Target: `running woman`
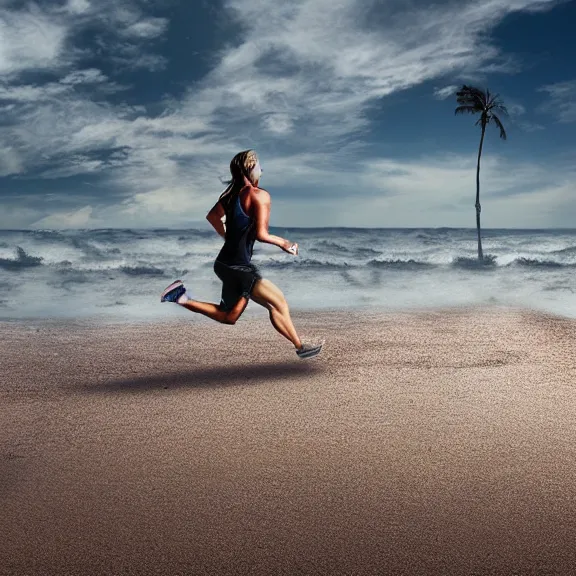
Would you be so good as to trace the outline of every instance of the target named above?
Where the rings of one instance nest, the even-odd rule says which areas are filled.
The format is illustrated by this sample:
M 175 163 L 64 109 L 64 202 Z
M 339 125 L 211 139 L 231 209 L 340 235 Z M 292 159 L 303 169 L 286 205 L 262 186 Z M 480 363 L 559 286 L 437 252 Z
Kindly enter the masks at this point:
M 270 281 L 262 277 L 257 267 L 251 262 L 255 240 L 275 245 L 293 256 L 298 255 L 298 244 L 270 234 L 268 229 L 271 206 L 270 193 L 259 187 L 262 170 L 256 153 L 250 149 L 237 154 L 231 161 L 230 168 L 232 179 L 207 216 L 208 220 L 225 241 L 214 263 L 214 271 L 223 284 L 220 305 L 192 300 L 180 279 L 167 286 L 161 296 L 161 302 L 173 302 L 193 312 L 199 313 L 224 324 L 235 324 L 246 308 L 250 299 L 268 309 L 271 322 L 275 329 L 295 345 L 297 355 L 302 359 L 312 358 L 320 353 L 324 342 L 309 344 L 301 341 L 292 322 L 286 300 L 280 289 Z M 221 221 L 226 216 L 226 227 Z

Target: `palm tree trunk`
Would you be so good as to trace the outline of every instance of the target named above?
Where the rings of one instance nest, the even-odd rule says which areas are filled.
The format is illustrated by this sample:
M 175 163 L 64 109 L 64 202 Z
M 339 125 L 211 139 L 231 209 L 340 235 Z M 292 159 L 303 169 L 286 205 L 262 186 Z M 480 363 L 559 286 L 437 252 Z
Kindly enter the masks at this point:
M 476 211 L 477 235 L 478 235 L 478 257 L 479 261 L 483 261 L 483 255 L 481 239 L 480 214 L 481 213 L 480 196 L 480 161 L 482 152 L 484 137 L 485 135 L 486 123 L 482 121 L 482 130 L 480 143 L 479 148 L 477 164 L 476 186 L 477 190 L 476 195 L 476 201 L 475 205 Z

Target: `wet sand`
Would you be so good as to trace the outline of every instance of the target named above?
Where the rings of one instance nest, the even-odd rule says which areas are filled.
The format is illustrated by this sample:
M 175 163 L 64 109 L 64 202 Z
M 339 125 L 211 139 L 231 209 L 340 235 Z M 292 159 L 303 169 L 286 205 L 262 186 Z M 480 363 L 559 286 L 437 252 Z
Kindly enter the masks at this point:
M 119 325 L 48 322 L 0 322 L 0 574 L 5 575 L 305 575 L 464 575 L 575 574 L 576 561 L 576 321 L 521 310 L 465 309 L 422 313 L 323 312 L 294 314 L 295 325 L 303 334 L 327 339 L 322 355 L 310 361 L 299 361 L 289 343 L 273 330 L 265 313 L 225 327 L 193 314 L 167 324 Z

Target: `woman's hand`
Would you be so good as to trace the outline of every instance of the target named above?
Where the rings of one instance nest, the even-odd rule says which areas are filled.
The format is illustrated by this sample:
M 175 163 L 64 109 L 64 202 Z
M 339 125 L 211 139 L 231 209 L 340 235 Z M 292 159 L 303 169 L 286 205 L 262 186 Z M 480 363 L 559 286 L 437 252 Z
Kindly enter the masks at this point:
M 283 250 L 288 253 L 295 256 L 298 255 L 298 245 L 297 243 L 293 243 L 289 241 L 285 241 L 285 243 L 282 247 Z

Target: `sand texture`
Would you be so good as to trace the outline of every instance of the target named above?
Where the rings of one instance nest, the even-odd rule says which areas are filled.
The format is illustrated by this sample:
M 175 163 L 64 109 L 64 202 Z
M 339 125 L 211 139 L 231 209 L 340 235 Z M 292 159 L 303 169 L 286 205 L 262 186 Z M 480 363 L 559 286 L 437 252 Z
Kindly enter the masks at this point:
M 421 313 L 316 312 L 294 314 L 295 325 L 305 335 L 326 338 L 325 348 L 317 360 L 299 361 L 289 343 L 273 330 L 266 316 L 241 319 L 235 326 L 225 326 L 183 311 L 182 321 L 164 324 L 122 325 L 46 322 L 0 323 L 0 575 L 9 575 L 465 575 L 576 575 L 576 321 L 520 310 L 464 309 Z

